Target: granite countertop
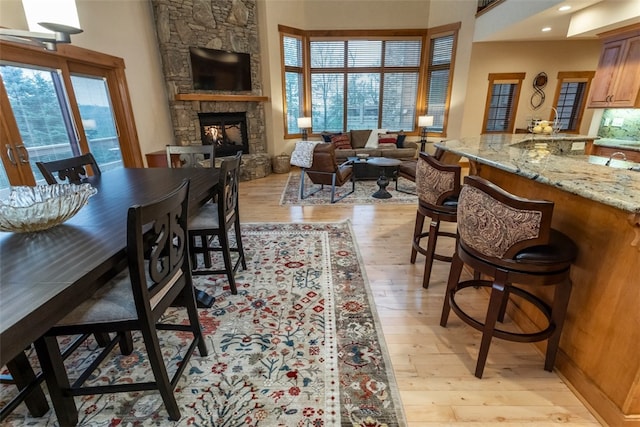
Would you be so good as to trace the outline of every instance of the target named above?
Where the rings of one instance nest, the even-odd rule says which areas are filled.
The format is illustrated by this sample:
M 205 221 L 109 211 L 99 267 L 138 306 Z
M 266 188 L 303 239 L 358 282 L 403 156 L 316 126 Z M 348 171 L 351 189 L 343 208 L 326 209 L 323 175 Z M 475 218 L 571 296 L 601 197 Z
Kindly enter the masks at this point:
M 640 214 L 640 172 L 628 169 L 640 165 L 632 162 L 612 161 L 612 167 L 603 165 L 601 157 L 584 155 L 584 149 L 580 150 L 581 141 L 593 140 L 594 137 L 574 135 L 535 136 L 524 134 L 490 134 L 481 136 L 464 138 L 436 143 L 435 146 L 478 162 L 540 182 L 589 199 L 632 213 Z M 566 149 L 559 152 L 555 147 L 569 144 L 569 153 Z

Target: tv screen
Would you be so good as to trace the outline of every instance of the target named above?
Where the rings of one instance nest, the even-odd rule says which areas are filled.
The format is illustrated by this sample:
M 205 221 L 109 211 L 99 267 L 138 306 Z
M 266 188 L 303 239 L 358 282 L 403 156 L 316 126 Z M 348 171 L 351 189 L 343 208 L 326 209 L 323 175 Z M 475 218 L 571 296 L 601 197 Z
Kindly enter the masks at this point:
M 251 91 L 251 73 L 250 54 L 246 53 L 237 53 L 207 48 L 191 47 L 190 52 L 191 65 L 194 89 L 199 90 L 244 91 Z

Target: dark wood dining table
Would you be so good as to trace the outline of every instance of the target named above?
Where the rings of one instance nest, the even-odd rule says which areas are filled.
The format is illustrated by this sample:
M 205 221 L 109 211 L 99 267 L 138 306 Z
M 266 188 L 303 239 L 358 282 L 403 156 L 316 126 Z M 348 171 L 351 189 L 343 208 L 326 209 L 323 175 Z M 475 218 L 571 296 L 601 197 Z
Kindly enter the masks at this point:
M 128 208 L 133 205 L 148 203 L 164 195 L 179 185 L 185 177 L 190 179 L 189 211 L 193 212 L 210 198 L 215 190 L 219 176 L 219 170 L 210 168 L 185 168 L 181 169 L 159 168 L 122 168 L 104 172 L 98 177 L 94 176 L 87 179 L 98 191 L 76 215 L 65 223 L 45 231 L 30 233 L 0 232 L 0 367 L 4 365 L 21 352 L 64 316 L 95 292 L 104 278 L 126 265 L 126 220 Z

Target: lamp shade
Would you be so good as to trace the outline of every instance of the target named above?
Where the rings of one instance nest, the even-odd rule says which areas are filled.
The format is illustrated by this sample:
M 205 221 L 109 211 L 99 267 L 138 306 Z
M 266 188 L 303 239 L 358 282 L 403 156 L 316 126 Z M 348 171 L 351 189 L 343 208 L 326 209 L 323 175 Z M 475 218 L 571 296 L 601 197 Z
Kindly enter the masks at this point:
M 418 126 L 421 127 L 428 127 L 433 126 L 434 121 L 434 117 L 432 116 L 419 116 L 418 119 Z
M 297 121 L 298 127 L 301 129 L 307 129 L 312 127 L 312 121 L 311 117 L 301 117 L 297 119 Z

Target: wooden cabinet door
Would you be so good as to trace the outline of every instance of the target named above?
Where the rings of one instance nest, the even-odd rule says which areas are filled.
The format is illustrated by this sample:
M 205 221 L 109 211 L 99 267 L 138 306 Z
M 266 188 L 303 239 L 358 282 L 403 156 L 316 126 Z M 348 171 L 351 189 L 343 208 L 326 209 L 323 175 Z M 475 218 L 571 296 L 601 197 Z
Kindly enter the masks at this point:
M 632 108 L 640 106 L 640 36 L 636 36 L 625 40 L 615 80 L 609 107 L 623 107 Z
M 624 40 L 615 40 L 604 44 L 595 76 L 592 83 L 592 87 L 588 107 L 595 108 L 604 108 L 608 107 L 614 84 L 615 79 L 617 75 L 618 66 L 624 47 Z

